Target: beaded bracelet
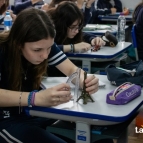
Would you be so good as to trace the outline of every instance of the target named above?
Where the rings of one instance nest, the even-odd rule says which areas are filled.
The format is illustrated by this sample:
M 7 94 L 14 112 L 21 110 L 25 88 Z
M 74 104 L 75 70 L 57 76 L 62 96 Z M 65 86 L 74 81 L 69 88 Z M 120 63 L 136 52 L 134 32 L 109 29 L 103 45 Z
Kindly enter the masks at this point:
M 39 91 L 35 90 L 31 92 L 30 92 L 28 96 L 28 107 L 36 106 L 34 104 L 35 97 L 35 93 Z
M 35 106 L 34 102 L 35 98 L 35 93 L 37 92 L 33 92 L 31 100 L 31 105 L 34 106 Z

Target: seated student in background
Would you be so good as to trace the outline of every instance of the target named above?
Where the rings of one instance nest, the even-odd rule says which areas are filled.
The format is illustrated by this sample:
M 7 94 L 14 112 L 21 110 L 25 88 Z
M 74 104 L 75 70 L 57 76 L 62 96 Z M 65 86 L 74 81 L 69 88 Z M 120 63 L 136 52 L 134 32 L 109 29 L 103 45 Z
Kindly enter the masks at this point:
M 133 21 L 136 25 L 136 33 L 137 47 L 138 55 L 140 60 L 143 60 L 143 0 L 142 1 L 142 2 L 136 6 L 136 7 L 133 13 Z
M 45 3 L 44 2 L 43 0 L 14 0 L 14 14 L 17 14 L 23 10 L 29 7 L 37 6 L 41 6 Z
M 97 37 L 94 35 L 89 34 L 85 33 L 82 32 L 83 24 L 83 17 L 82 13 L 79 9 L 75 3 L 67 1 L 63 1 L 65 2 L 62 2 L 56 7 L 52 9 L 51 9 L 47 12 L 50 17 L 53 21 L 55 26 L 56 32 L 56 34 L 55 41 L 62 50 L 64 52 L 85 52 L 89 50 L 93 45 L 93 50 L 97 51 L 100 47 L 101 46 L 102 46 L 106 43 L 99 37 Z
M 17 17 L 10 31 L 6 33 L 0 33 L 0 72 L 1 76 L 0 81 L 0 133 L 1 131 L 0 142 L 2 143 L 6 142 L 31 143 L 66 143 L 62 140 L 45 130 L 47 125 L 51 124 L 50 119 L 28 116 L 27 117 L 22 109 L 23 106 L 39 106 L 46 107 L 58 105 L 69 101 L 71 98 L 70 86 L 65 83 L 60 84 L 51 88 L 48 88 L 39 92 L 42 76 L 46 73 L 47 67 L 47 61 L 49 66 L 56 66 L 60 70 L 66 75 L 69 76 L 77 70 L 77 68 L 64 54 L 54 43 L 55 31 L 54 27 L 47 14 L 41 10 L 33 8 L 28 8 L 30 9 L 23 10 Z M 97 92 L 98 88 L 98 78 L 92 75 L 89 75 L 86 80 L 86 90 L 91 94 Z M 83 81 L 84 77 L 83 70 L 81 70 L 80 87 L 83 88 Z
M 0 0 L 0 15 L 3 15 L 6 11 L 8 8 L 9 4 L 9 0 Z
M 75 2 L 80 10 L 83 12 L 84 16 L 84 25 L 88 24 L 89 21 L 91 17 L 91 11 L 90 13 L 91 4 L 96 0 L 87 0 L 85 3 L 85 0 L 52 0 L 48 5 L 44 5 L 43 8 L 46 12 L 47 11 L 52 8 L 55 7 L 57 7 L 60 2 L 67 1 Z
M 78 53 L 85 52 L 91 49 L 92 45 L 93 46 L 93 50 L 96 51 L 100 48 L 100 46 L 104 45 L 105 43 L 102 39 L 93 35 L 85 33 L 82 32 L 83 24 L 83 15 L 75 3 L 67 1 L 63 1 L 56 7 L 52 9 L 51 9 L 47 12 L 53 21 L 55 26 L 56 32 L 56 34 L 55 41 L 64 53 L 69 52 L 73 53 L 76 52 Z M 64 76 L 60 71 L 53 67 L 50 67 L 48 71 L 48 75 L 51 76 Z M 77 65 L 80 66 L 79 63 L 72 61 L 73 62 Z
M 96 23 L 100 23 L 100 22 L 98 18 L 99 15 L 102 15 L 113 14 L 117 12 L 122 12 L 122 4 L 120 0 L 114 0 L 114 6 L 111 2 L 111 0 L 94 0 L 96 1 L 92 4 L 91 9 L 92 16 L 89 22 L 90 23 L 94 24 Z

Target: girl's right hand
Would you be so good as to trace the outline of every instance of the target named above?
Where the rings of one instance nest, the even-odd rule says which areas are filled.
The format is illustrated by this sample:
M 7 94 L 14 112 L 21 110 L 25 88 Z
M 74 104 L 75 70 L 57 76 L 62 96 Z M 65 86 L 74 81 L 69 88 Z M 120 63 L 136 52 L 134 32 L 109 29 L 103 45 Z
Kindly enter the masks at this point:
M 42 91 L 36 93 L 35 95 L 35 99 L 34 104 L 37 106 L 41 106 L 45 107 L 54 106 L 64 103 L 68 102 L 71 98 L 72 98 L 70 90 L 70 86 L 68 84 L 64 83 L 62 84 L 60 84 L 56 86 L 43 90 L 40 90 Z
M 85 42 L 80 42 L 82 43 L 74 44 L 75 49 L 75 53 L 76 52 L 82 53 L 87 51 L 91 49 L 91 45 L 90 44 Z

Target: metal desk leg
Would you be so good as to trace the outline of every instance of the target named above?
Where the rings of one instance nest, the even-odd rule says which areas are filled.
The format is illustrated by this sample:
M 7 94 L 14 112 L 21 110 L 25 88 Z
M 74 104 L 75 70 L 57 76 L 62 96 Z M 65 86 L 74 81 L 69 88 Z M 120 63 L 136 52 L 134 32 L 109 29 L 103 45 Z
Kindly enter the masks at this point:
M 90 143 L 90 125 L 87 123 L 82 122 L 78 121 L 76 123 L 76 143 Z
M 116 141 L 115 143 L 128 143 L 128 128 L 126 129 L 125 130 L 122 134 Z
M 82 69 L 88 73 L 91 73 L 91 64 L 90 60 L 83 60 L 82 63 Z

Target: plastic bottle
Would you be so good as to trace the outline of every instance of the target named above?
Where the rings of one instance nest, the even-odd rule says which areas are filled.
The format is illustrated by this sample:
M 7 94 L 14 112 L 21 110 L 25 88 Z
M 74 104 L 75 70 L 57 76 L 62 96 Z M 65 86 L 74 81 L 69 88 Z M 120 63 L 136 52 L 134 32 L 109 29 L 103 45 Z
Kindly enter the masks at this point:
M 10 30 L 12 26 L 12 17 L 10 16 L 10 12 L 6 12 L 6 14 L 4 20 L 4 26 L 6 31 Z
M 120 15 L 117 20 L 117 35 L 116 35 L 118 42 L 125 42 L 125 29 L 126 23 L 126 19 L 124 15 Z

